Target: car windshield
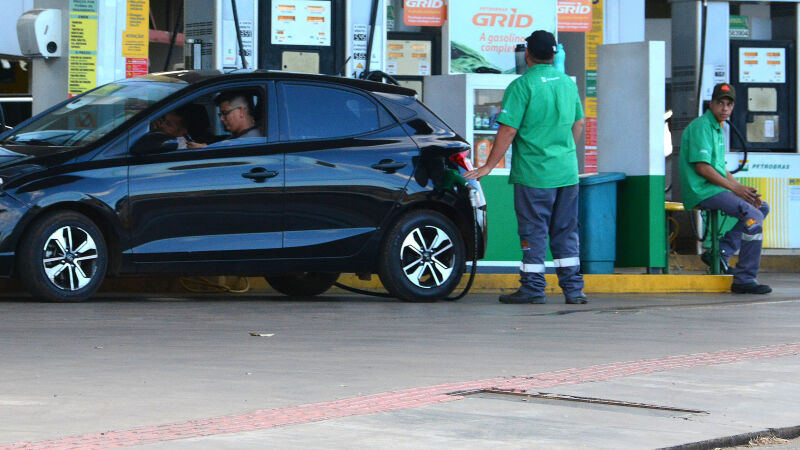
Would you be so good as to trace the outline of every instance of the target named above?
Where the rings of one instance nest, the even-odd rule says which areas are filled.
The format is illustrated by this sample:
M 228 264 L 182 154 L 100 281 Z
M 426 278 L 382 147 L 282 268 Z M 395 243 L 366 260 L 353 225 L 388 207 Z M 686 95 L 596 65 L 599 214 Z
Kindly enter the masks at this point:
M 53 111 L 40 117 L 5 138 L 2 144 L 20 144 L 63 147 L 80 147 L 88 145 L 104 136 L 144 109 L 171 94 L 187 86 L 186 82 L 166 77 L 152 77 L 148 80 L 135 80 L 110 83 L 76 98 Z

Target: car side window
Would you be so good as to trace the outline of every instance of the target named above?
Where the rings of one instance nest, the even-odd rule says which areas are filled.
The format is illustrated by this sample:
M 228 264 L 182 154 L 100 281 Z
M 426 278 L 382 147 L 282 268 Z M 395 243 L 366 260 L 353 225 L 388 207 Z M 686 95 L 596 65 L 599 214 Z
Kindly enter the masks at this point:
M 223 89 L 195 96 L 189 101 L 183 101 L 177 106 L 173 106 L 165 109 L 151 119 L 146 129 L 137 130 L 132 138 L 134 153 L 162 153 L 166 151 L 185 150 L 195 150 L 205 148 L 243 146 L 265 143 L 266 117 L 266 94 L 262 86 L 245 86 L 247 87 Z
M 380 129 L 382 120 L 377 105 L 366 97 L 356 93 L 340 89 L 304 84 L 287 84 L 283 85 L 286 104 L 288 131 L 289 139 L 294 140 L 322 139 L 357 135 Z

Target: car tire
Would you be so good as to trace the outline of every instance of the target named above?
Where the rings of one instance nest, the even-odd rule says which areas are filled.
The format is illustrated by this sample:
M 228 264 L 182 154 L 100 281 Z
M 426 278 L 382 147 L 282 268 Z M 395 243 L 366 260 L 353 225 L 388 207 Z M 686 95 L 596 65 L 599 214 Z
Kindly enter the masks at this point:
M 80 302 L 92 296 L 100 286 L 105 276 L 108 263 L 107 249 L 104 237 L 97 226 L 87 216 L 71 211 L 56 211 L 36 220 L 26 232 L 19 247 L 18 260 L 18 271 L 20 279 L 29 292 L 37 299 L 53 302 Z
M 404 216 L 389 230 L 382 246 L 380 258 L 379 276 L 385 288 L 396 297 L 408 302 L 428 302 L 445 298 L 453 291 L 460 281 L 463 274 L 465 262 L 465 246 L 462 236 L 453 222 L 438 212 L 425 210 L 413 212 Z
M 274 289 L 283 294 L 292 297 L 311 297 L 319 295 L 330 289 L 336 282 L 340 274 L 336 273 L 305 272 L 298 274 L 281 275 L 273 276 L 266 276 L 265 279 Z

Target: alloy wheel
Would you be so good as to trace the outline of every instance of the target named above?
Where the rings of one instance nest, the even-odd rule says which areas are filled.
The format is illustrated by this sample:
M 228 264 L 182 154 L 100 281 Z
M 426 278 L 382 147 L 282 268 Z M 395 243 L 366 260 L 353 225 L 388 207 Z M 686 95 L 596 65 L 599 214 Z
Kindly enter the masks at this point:
M 45 242 L 42 261 L 45 273 L 52 284 L 62 290 L 69 291 L 75 291 L 81 289 L 90 283 L 96 271 L 98 254 L 97 248 L 93 239 L 84 229 L 74 226 L 65 226 L 58 229 L 49 236 Z
M 454 245 L 449 235 L 441 229 L 435 226 L 429 225 L 415 228 L 405 237 L 400 250 L 400 257 L 404 273 L 410 282 L 421 288 L 432 288 L 440 286 L 448 280 L 454 269 L 455 259 Z

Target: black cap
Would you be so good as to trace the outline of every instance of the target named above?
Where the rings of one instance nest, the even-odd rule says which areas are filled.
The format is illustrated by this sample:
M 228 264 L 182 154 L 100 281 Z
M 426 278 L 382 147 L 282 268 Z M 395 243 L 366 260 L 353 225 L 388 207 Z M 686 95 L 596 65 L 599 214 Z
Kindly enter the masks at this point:
M 735 90 L 733 86 L 727 83 L 720 83 L 714 86 L 712 97 L 712 101 L 716 100 L 720 98 L 727 97 L 731 100 L 735 102 Z
M 528 50 L 534 58 L 544 61 L 551 59 L 555 54 L 557 50 L 557 44 L 553 34 L 544 30 L 536 30 L 526 40 Z

